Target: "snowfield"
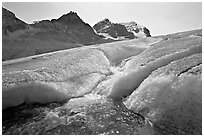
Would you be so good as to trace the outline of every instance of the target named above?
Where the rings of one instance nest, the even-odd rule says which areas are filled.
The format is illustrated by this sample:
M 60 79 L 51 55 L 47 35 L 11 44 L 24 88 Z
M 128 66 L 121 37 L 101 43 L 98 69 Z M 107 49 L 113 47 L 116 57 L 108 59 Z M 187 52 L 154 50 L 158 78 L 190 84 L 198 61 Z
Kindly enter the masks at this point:
M 143 38 L 89 46 L 76 48 L 62 51 L 3 62 L 2 69 L 2 102 L 3 120 L 2 127 L 3 134 L 93 134 L 136 135 L 169 134 L 183 135 L 202 134 L 202 37 L 201 30 L 196 30 L 182 33 L 156 37 Z

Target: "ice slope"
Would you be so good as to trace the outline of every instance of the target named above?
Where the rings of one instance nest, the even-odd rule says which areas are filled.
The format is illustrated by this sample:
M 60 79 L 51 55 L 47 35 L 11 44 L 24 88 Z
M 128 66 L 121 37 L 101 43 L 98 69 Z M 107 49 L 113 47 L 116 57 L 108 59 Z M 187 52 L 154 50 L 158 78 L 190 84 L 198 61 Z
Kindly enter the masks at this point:
M 3 109 L 8 107 L 17 106 L 24 103 L 32 104 L 33 103 L 41 103 L 43 104 L 53 102 L 61 102 L 67 100 L 71 98 L 82 96 L 92 91 L 92 89 L 96 86 L 98 82 L 104 78 L 104 75 L 102 75 L 95 73 L 94 73 L 84 76 L 71 78 L 65 81 L 59 81 L 54 82 L 46 81 L 36 81 L 18 85 L 13 85 L 7 88 L 3 88 L 2 101 Z
M 140 53 L 149 46 L 147 46 L 158 39 L 150 39 L 144 40 L 144 39 L 126 42 L 118 42 L 114 44 L 110 44 L 84 47 L 67 50 L 40 55 L 29 57 L 22 59 L 15 59 L 17 60 L 3 62 L 2 84 L 3 94 L 2 98 L 3 102 L 3 109 L 8 107 L 17 106 L 23 103 L 44 103 L 67 100 L 71 98 L 76 97 L 82 96 L 91 92 L 93 88 L 94 88 L 109 75 L 111 75 L 114 73 L 111 68 L 110 65 L 116 64 L 123 59 Z M 139 47 L 135 46 L 133 47 L 133 43 Z M 146 45 L 143 47 L 140 45 Z
M 17 106 L 23 103 L 46 103 L 50 102 L 61 101 L 74 97 L 81 96 L 90 92 L 96 86 L 98 82 L 102 80 L 105 76 L 110 74 L 109 69 L 108 71 L 109 62 L 101 51 L 94 49 L 80 48 L 82 49 L 68 50 L 67 52 L 51 55 L 48 57 L 44 56 L 34 60 L 34 62 L 30 61 L 26 62 L 26 61 L 20 63 L 8 64 L 5 66 L 3 66 L 2 81 L 2 93 L 3 109 L 8 107 Z
M 123 70 L 119 72 L 111 78 L 99 85 L 96 93 L 105 95 L 116 100 L 121 100 L 123 97 L 127 108 L 141 114 L 151 121 L 154 130 L 162 134 L 202 134 L 202 76 L 201 78 L 202 71 L 202 39 L 197 37 L 193 39 L 188 37 L 189 38 L 181 38 L 182 41 L 177 40 L 167 41 L 155 44 L 153 47 L 149 48 L 140 54 L 129 59 L 123 67 Z M 102 88 L 106 90 L 99 90 Z
M 202 52 L 202 40 L 201 38 L 191 39 L 193 38 L 183 37 L 181 38 L 167 41 L 165 40 L 158 42 L 146 49 L 142 52 L 140 54 L 136 54 L 132 56 L 130 56 L 126 59 L 123 59 L 117 67 L 110 67 L 113 69 L 110 69 L 116 73 L 110 77 L 108 77 L 106 81 L 101 82 L 98 86 L 98 87 L 94 92 L 98 94 L 108 95 L 109 96 L 115 98 L 122 98 L 128 95 L 141 84 L 143 80 L 151 74 L 151 72 L 160 67 L 164 66 L 173 61 L 182 58 L 189 56 L 193 54 L 200 53 Z M 110 51 L 107 53 L 111 53 L 111 50 L 107 50 Z M 120 54 L 118 55 L 122 55 L 124 54 Z M 110 56 L 113 57 L 115 56 Z
M 112 66 L 116 65 L 122 61 L 123 60 L 132 56 L 138 55 L 139 54 L 144 51 L 144 50 L 148 48 L 153 44 L 158 42 L 162 40 L 159 38 L 142 38 L 138 39 L 128 40 L 111 43 L 108 43 L 95 46 L 97 47 L 97 48 L 102 50 L 110 62 L 110 63 Z
M 189 49 L 174 53 L 158 59 L 156 60 L 151 62 L 145 66 L 143 66 L 137 70 L 129 73 L 124 73 L 124 75 L 119 78 L 115 83 L 111 91 L 108 96 L 113 98 L 117 98 L 119 99 L 123 97 L 125 97 L 130 94 L 133 90 L 137 89 L 144 79 L 146 79 L 151 73 L 153 71 L 160 67 L 165 66 L 171 62 L 191 55 L 194 54 L 198 53 L 202 53 L 202 46 L 197 46 L 189 48 Z
M 182 51 L 180 50 L 185 50 L 191 47 L 200 46 L 202 46 L 202 38 L 196 38 L 182 37 L 180 38 L 168 40 L 163 40 L 160 42 L 156 44 L 155 44 L 150 48 L 149 48 L 140 54 L 141 55 L 135 56 L 125 64 L 124 68 L 126 72 L 134 71 L 143 66 L 144 66 L 150 62 L 153 61 L 158 58 L 158 59 L 167 55 L 173 54 L 174 53 Z
M 163 49 L 168 48 L 160 45 L 160 43 L 155 45 L 154 49 L 157 49 L 158 54 L 149 54 L 155 51 L 151 48 L 147 49 L 142 53 L 134 57 L 126 63 L 123 70 L 112 82 L 112 86 L 105 92 L 99 92 L 116 100 L 120 100 L 125 97 L 124 102 L 128 109 L 132 110 L 137 113 L 139 113 L 148 119 L 152 123 L 152 127 L 155 132 L 159 132 L 159 134 L 202 134 L 202 76 L 201 78 L 202 70 L 202 45 L 200 39 L 198 39 L 195 45 L 195 39 L 190 39 L 188 44 L 185 45 L 177 43 L 177 47 L 171 46 L 171 49 L 167 50 Z M 128 63 L 135 60 L 134 58 L 138 61 L 136 65 Z M 143 60 L 137 60 L 139 55 Z
M 32 57 L 32 59 L 3 64 L 2 82 L 3 88 L 3 108 L 15 106 L 25 102 L 30 103 L 38 103 L 59 102 L 64 100 L 63 104 L 57 103 L 50 103 L 46 105 L 25 105 L 9 109 L 3 111 L 3 116 L 12 115 L 8 121 L 3 117 L 3 133 L 6 134 L 104 134 L 202 134 L 201 129 L 201 124 L 202 118 L 201 114 L 202 98 L 201 99 L 202 84 L 202 41 L 201 37 L 187 37 L 194 34 L 194 32 L 187 35 L 180 35 L 177 37 L 168 36 L 160 41 L 153 39 L 140 39 L 140 41 L 126 41 L 104 45 L 96 45 L 69 50 L 42 56 Z M 147 45 L 154 43 L 151 47 Z M 141 48 L 143 50 L 138 52 Z
M 202 134 L 202 79 L 201 75 L 202 67 L 202 63 L 201 54 L 194 54 L 194 55 L 184 58 L 175 61 L 164 67 L 162 67 L 152 72 L 150 76 L 144 80 L 140 86 L 131 94 L 125 102 L 126 106 L 130 109 L 136 112 L 141 114 L 150 120 L 154 124 L 154 129 L 158 131 L 163 134 Z

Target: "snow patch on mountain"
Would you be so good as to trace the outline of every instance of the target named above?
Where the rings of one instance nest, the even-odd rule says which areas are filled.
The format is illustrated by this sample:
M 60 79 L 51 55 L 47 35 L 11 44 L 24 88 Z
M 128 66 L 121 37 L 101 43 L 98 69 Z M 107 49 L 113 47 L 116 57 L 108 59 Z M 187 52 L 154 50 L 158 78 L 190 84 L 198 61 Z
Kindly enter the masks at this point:
M 122 36 L 120 36 L 116 38 L 115 38 L 110 35 L 106 33 L 98 33 L 98 35 L 102 35 L 104 38 L 102 39 L 107 39 L 120 40 L 125 40 L 126 38 Z

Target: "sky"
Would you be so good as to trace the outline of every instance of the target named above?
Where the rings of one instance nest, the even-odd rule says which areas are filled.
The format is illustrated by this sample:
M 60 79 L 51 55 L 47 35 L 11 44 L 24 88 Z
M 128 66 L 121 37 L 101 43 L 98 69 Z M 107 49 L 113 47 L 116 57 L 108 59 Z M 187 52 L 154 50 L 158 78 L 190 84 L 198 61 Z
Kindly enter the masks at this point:
M 184 31 L 202 28 L 202 2 L 140 2 L 3 2 L 1 6 L 11 11 L 20 19 L 27 23 L 31 23 L 34 21 L 38 21 L 48 19 L 55 19 L 71 11 L 77 12 L 81 19 L 92 26 L 99 21 L 107 17 L 111 22 L 116 23 L 126 22 L 133 21 L 146 27 L 149 29 L 152 36 L 162 35 L 167 34 Z

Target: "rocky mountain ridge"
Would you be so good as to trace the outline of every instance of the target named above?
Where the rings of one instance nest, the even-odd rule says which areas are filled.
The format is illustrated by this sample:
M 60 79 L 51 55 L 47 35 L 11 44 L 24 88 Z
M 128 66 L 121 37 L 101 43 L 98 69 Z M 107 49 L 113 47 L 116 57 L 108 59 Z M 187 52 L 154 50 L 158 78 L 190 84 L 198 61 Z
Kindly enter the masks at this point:
M 36 21 L 32 24 L 28 24 L 22 21 L 16 17 L 14 13 L 2 7 L 2 18 L 3 22 L 2 27 L 2 32 L 3 36 L 2 40 L 3 60 L 8 60 L 23 57 L 39 54 L 60 50 L 66 49 L 88 45 L 103 43 L 115 41 L 110 39 L 103 39 L 101 36 L 97 35 L 89 24 L 84 22 L 76 13 L 72 11 L 68 13 L 63 15 L 57 19 L 48 20 Z
M 128 23 L 112 23 L 109 19 L 105 19 L 101 21 L 92 27 L 87 23 L 86 23 L 78 16 L 76 12 L 71 11 L 67 13 L 56 19 L 47 20 L 35 21 L 31 24 L 25 22 L 16 17 L 14 13 L 2 7 L 2 50 L 3 52 L 2 61 L 9 60 L 29 56 L 50 52 L 84 46 L 111 42 L 121 40 L 128 39 L 132 39 L 140 37 L 149 37 L 150 35 L 149 30 L 142 26 L 142 27 L 134 22 Z

